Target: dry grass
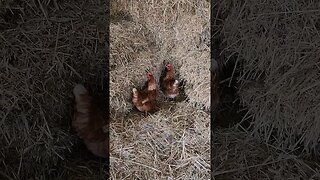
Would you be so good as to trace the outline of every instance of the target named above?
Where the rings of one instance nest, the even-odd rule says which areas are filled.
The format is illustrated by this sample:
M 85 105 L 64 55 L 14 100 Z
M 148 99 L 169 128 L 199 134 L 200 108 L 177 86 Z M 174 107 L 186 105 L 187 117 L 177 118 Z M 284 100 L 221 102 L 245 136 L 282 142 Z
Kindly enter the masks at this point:
M 121 113 L 129 112 L 132 108 L 131 98 L 132 88 L 142 86 L 146 80 L 145 70 L 148 68 L 153 66 L 155 62 L 153 52 L 152 54 L 151 44 L 147 40 L 144 33 L 142 25 L 131 22 L 124 22 L 122 23 L 117 23 L 115 24 L 111 23 L 110 28 L 110 65 L 109 69 L 110 77 L 110 108 L 115 110 L 116 112 Z M 158 79 L 159 76 L 154 76 Z
M 284 179 L 316 179 L 320 178 L 319 165 L 312 163 L 303 161 L 298 157 L 278 150 L 270 146 L 264 145 L 253 137 L 243 132 L 234 129 L 217 130 L 213 135 L 212 144 L 214 154 L 212 158 L 214 179 L 218 180 L 229 179 L 275 179 L 279 180 Z
M 111 52 L 115 52 L 114 59 L 110 59 L 111 62 L 126 62 L 130 61 L 135 62 L 139 55 L 143 55 L 148 61 L 145 66 L 152 65 L 158 69 L 157 74 L 159 76 L 164 61 L 173 63 L 177 70 L 178 75 L 187 82 L 185 91 L 190 103 L 201 108 L 208 110 L 210 109 L 210 37 L 210 6 L 209 2 L 196 0 L 192 1 L 138 1 L 134 2 L 120 0 L 111 2 L 111 15 L 117 20 L 111 20 L 111 32 L 110 40 L 114 45 L 111 42 Z M 110 102 L 118 105 L 114 108 L 118 109 L 125 107 L 124 111 L 129 108 L 126 102 L 129 96 L 124 91 L 121 99 L 119 94 L 115 96 L 111 95 L 111 99 L 117 97 L 115 101 Z M 132 23 L 131 27 L 127 25 L 125 30 L 120 30 L 118 26 L 123 26 Z M 129 85 L 136 84 L 135 80 L 130 80 Z M 143 69 L 146 67 L 138 67 L 140 64 L 136 68 Z M 127 84 L 120 84 L 127 88 Z M 128 44 L 128 46 L 123 46 L 123 44 Z M 118 34 L 113 37 L 114 33 Z M 113 84 L 117 82 L 112 81 Z
M 300 3 L 296 2 L 262 2 L 252 1 L 227 3 L 227 1 L 221 1 L 221 12 L 226 17 L 221 29 L 220 34 L 224 39 L 223 43 L 224 47 L 223 52 L 228 55 L 236 53 L 239 57 L 234 61 L 238 61 L 241 69 L 240 77 L 237 79 L 240 85 L 239 90 L 243 103 L 247 105 L 249 110 L 249 114 L 255 118 L 252 126 L 249 130 L 253 134 L 261 138 L 266 142 L 288 152 L 295 152 L 307 154 L 318 154 L 319 150 L 318 144 L 320 137 L 319 100 L 320 81 L 319 46 L 320 42 L 319 29 L 319 4 L 316 2 Z
M 220 130 L 216 130 L 213 135 L 212 144 L 214 154 L 212 158 L 215 179 L 319 179 L 319 161 L 317 161 L 319 133 L 319 66 L 319 37 L 318 33 L 319 27 L 319 7 L 316 2 L 300 3 L 296 2 L 270 1 L 222 1 L 212 5 L 217 13 L 214 17 L 214 37 L 217 41 L 219 65 L 228 64 L 236 64 L 236 69 L 227 70 L 228 76 L 223 79 L 226 86 L 231 85 L 231 89 L 235 86 L 242 105 L 246 106 L 248 111 L 239 124 L 233 128 Z M 244 109 L 234 114 L 245 114 Z M 234 119 L 233 115 L 230 115 L 229 119 Z M 233 112 L 241 108 L 230 110 Z
M 95 168 L 104 164 L 98 161 L 87 163 L 83 157 L 91 155 L 85 149 L 78 152 L 78 156 L 68 160 L 70 154 L 75 154 L 73 147 L 80 143 L 70 127 L 72 102 L 72 90 L 74 83 L 85 82 L 97 91 L 103 89 L 103 80 L 105 72 L 106 56 L 106 42 L 102 39 L 106 37 L 107 22 L 106 17 L 106 3 L 94 2 L 81 3 L 74 1 L 41 1 L 41 5 L 36 1 L 17 1 L 5 10 L 1 6 L 1 10 L 8 12 L 9 8 L 14 10 L 15 16 L 9 16 L 3 13 L 1 17 L 0 47 L 0 80 L 0 146 L 1 160 L 0 177 L 4 178 L 23 179 L 36 177 L 42 179 L 58 176 L 62 178 L 70 178 L 78 176 L 89 177 L 100 175 Z M 79 174 L 70 175 L 70 173 L 61 174 L 60 168 L 65 166 L 78 170 L 84 167 L 88 171 L 83 171 Z M 79 163 L 70 163 L 70 161 Z
M 114 117 L 110 126 L 110 134 L 111 138 L 110 147 L 110 175 L 112 179 L 121 179 L 125 178 L 132 179 L 136 178 L 143 179 L 208 179 L 210 178 L 210 128 L 209 115 L 205 112 L 201 110 L 195 110 L 193 106 L 189 106 L 184 102 L 178 103 L 171 103 L 157 112 L 151 115 L 143 116 L 139 113 L 133 113 L 126 117 Z
M 111 5 L 110 48 L 111 55 L 110 60 L 110 104 L 112 115 L 110 126 L 110 173 L 112 179 L 151 179 L 210 179 L 210 122 L 208 112 L 210 108 L 210 52 L 209 48 L 210 40 L 209 16 L 210 4 L 205 1 L 149 1 L 145 0 L 139 1 L 132 1 L 112 0 Z M 168 102 L 160 95 L 158 111 L 151 114 L 145 114 L 132 111 L 131 95 L 133 87 L 140 87 L 146 80 L 145 71 L 146 67 L 155 67 L 155 76 L 158 80 L 164 67 L 164 62 L 173 63 L 180 80 L 184 80 L 187 99 L 176 102 Z

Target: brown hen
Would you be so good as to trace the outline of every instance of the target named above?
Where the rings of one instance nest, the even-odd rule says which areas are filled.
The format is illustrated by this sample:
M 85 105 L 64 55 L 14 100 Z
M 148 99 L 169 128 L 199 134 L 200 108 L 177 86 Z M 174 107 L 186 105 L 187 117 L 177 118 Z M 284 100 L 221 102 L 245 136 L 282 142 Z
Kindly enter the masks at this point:
M 179 94 L 179 82 L 175 77 L 175 71 L 172 64 L 166 64 L 164 72 L 165 73 L 161 76 L 160 81 L 161 90 L 162 90 L 165 96 L 172 99 L 178 96 Z
M 108 148 L 107 133 L 102 129 L 106 124 L 106 117 L 104 117 L 103 112 L 97 108 L 93 102 L 93 98 L 89 94 L 86 88 L 83 85 L 79 84 L 74 87 L 73 92 L 75 98 L 74 113 L 72 123 L 73 128 L 74 128 L 78 135 L 84 142 L 87 147 L 94 155 L 106 158 L 108 154 Z
M 139 91 L 135 88 L 134 87 L 132 91 L 133 93 L 132 101 L 134 105 L 139 111 L 144 112 L 149 112 L 155 109 L 156 105 L 156 101 L 159 93 L 156 81 L 152 73 L 151 72 L 147 72 L 147 80 L 148 78 L 146 85 L 142 90 L 143 91 Z

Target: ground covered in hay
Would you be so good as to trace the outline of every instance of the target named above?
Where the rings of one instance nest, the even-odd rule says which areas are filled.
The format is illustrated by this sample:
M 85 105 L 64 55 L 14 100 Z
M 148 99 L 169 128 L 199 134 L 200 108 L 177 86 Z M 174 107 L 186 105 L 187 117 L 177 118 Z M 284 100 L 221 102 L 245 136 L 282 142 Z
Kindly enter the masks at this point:
M 71 127 L 72 93 L 73 86 L 77 83 L 86 83 L 94 92 L 102 94 L 104 86 L 103 82 L 106 69 L 107 47 L 107 7 L 105 1 L 81 2 L 69 0 L 64 1 L 0 1 L 0 103 L 0 179 L 25 179 L 29 178 L 46 179 L 59 177 L 61 179 L 100 179 L 106 176 L 105 160 L 94 158 L 77 137 Z
M 298 150 L 302 153 L 318 154 L 318 144 L 320 137 L 319 124 L 320 126 L 319 111 L 319 106 L 320 98 L 319 94 L 320 84 L 319 52 L 320 38 L 318 33 L 319 29 L 319 3 L 313 2 L 304 4 L 296 3 L 282 3 L 278 2 L 269 4 L 267 1 L 263 3 L 253 2 L 228 4 L 224 1 L 220 6 L 225 6 L 223 10 L 228 9 L 229 12 L 224 12 L 225 20 L 221 28 L 221 36 L 223 36 L 224 54 L 232 53 L 237 55 L 238 67 L 241 68 L 241 73 L 238 79 L 240 85 L 239 90 L 242 100 L 249 108 L 250 114 L 254 116 L 255 120 L 250 128 L 252 133 L 271 143 L 277 147 L 289 152 L 293 152 Z M 302 149 L 298 149 L 301 144 Z
M 213 155 L 214 174 L 216 179 L 319 179 L 319 163 L 318 159 L 319 147 L 319 101 L 320 78 L 319 57 L 319 6 L 318 2 L 250 1 L 228 1 L 220 0 L 213 4 L 215 14 L 213 19 L 214 39 L 217 56 L 220 65 L 232 65 L 228 75 L 223 80 L 226 87 L 230 86 L 236 94 L 232 102 L 227 102 L 225 108 L 234 107 L 235 102 L 240 103 L 235 114 L 242 114 L 242 116 L 227 125 L 222 123 L 224 128 L 217 128 L 213 135 Z
M 294 155 L 284 152 L 269 145 L 266 145 L 244 132 L 240 131 L 235 128 L 231 128 L 229 129 L 217 130 L 213 135 L 212 144 L 214 149 L 212 159 L 214 179 L 218 180 L 231 179 L 274 179 L 278 180 L 287 179 L 320 179 L 320 168 L 313 168 L 317 165 L 311 161 L 306 161 Z
M 110 134 L 110 175 L 112 179 L 210 179 L 210 117 L 209 112 L 210 104 L 210 4 L 206 1 L 189 1 L 150 1 L 146 0 L 138 1 L 131 1 L 113 0 L 111 4 L 110 45 L 110 103 L 111 111 Z M 175 68 L 180 80 L 185 82 L 184 92 L 185 96 L 174 102 L 166 101 L 161 94 L 159 101 L 159 106 L 156 112 L 149 114 L 140 113 L 135 111 L 132 106 L 131 99 L 132 88 L 141 86 L 146 80 L 145 69 L 149 67 L 155 67 L 155 76 L 158 80 L 166 62 L 172 63 Z

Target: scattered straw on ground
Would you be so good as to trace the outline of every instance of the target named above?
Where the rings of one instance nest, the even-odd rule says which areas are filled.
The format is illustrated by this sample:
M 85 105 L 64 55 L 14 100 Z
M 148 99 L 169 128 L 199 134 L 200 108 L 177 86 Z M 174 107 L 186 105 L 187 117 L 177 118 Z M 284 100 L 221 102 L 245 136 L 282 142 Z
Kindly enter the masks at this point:
M 238 124 L 235 128 L 220 130 L 216 130 L 213 135 L 212 144 L 214 154 L 212 157 L 215 179 L 319 179 L 319 165 L 316 154 L 309 153 L 318 151 L 319 130 L 319 98 L 318 94 L 319 86 L 318 50 L 319 38 L 318 34 L 319 24 L 318 17 L 320 12 L 313 7 L 319 7 L 317 3 L 311 2 L 307 3 L 271 1 L 260 2 L 254 1 L 242 1 L 234 2 L 222 0 L 213 5 L 217 13 L 214 18 L 215 39 L 219 42 L 218 46 L 220 65 L 234 60 L 230 64 L 237 64 L 236 69 L 226 77 L 226 81 L 232 80 L 239 83 L 230 86 L 237 86 L 243 104 L 248 107 L 249 112 L 242 120 L 251 121 L 252 126 L 248 128 Z M 236 130 L 240 127 L 245 132 Z M 242 124 L 251 124 L 247 122 Z M 240 74 L 238 78 L 236 74 Z
M 320 178 L 319 166 L 312 163 L 307 163 L 301 160 L 299 157 L 285 153 L 276 149 L 271 146 L 264 145 L 253 137 L 245 133 L 232 128 L 230 129 L 219 130 L 214 132 L 212 141 L 213 153 L 212 161 L 213 165 L 213 174 L 216 180 L 231 179 L 275 179 L 279 180 L 284 179 L 316 179 Z
M 1 155 L 0 170 L 0 179 L 6 178 L 21 179 L 34 178 L 47 179 L 48 176 L 67 178 L 82 176 L 86 178 L 101 174 L 95 170 L 97 164 L 104 164 L 98 161 L 86 164 L 84 157 L 90 155 L 84 148 L 79 152 L 86 152 L 69 161 L 68 157 L 75 152 L 73 147 L 80 143 L 71 128 L 72 89 L 75 83 L 87 82 L 95 91 L 101 89 L 104 76 L 107 52 L 105 39 L 107 27 L 106 16 L 106 3 L 80 3 L 76 1 L 40 1 L 27 2 L 23 1 L 13 1 L 6 7 L 1 6 L 0 37 L 0 119 L 0 151 Z M 75 175 L 61 174 L 59 167 L 65 166 L 75 170 L 86 169 Z M 79 162 L 69 164 L 70 161 Z
M 210 179 L 210 117 L 206 112 L 210 107 L 210 55 L 209 46 L 210 42 L 209 13 L 210 7 L 208 2 L 204 1 L 145 1 L 131 1 L 113 0 L 111 4 L 110 47 L 111 56 L 110 79 L 111 114 L 112 118 L 110 124 L 110 173 L 112 179 L 151 179 Z M 165 62 L 172 63 L 180 80 L 184 80 L 187 99 L 179 102 L 168 102 L 160 95 L 159 102 L 159 108 L 154 114 L 145 114 L 132 111 L 131 95 L 133 87 L 140 87 L 146 80 L 145 69 L 150 66 L 155 67 L 155 76 L 158 81 Z
M 158 69 L 157 75 L 161 70 L 163 61 L 173 63 L 180 78 L 185 80 L 187 84 L 185 88 L 189 102 L 200 108 L 210 110 L 210 20 L 210 4 L 206 1 L 178 1 L 180 2 L 170 1 L 166 2 L 162 1 L 138 1 L 134 2 L 118 0 L 111 1 L 111 13 L 112 17 L 118 17 L 110 22 L 122 23 L 114 25 L 127 28 L 122 30 L 111 24 L 111 34 L 110 38 L 114 43 L 111 47 L 111 52 L 116 51 L 114 58 L 111 62 L 131 61 L 133 62 L 137 59 L 130 59 L 140 54 L 152 52 L 154 56 L 149 58 L 146 64 L 150 63 Z M 115 101 L 121 106 L 127 103 Z M 128 24 L 128 20 L 132 27 L 122 24 Z M 122 46 L 125 41 L 128 46 Z M 138 27 L 134 26 L 141 26 L 137 34 Z M 147 41 L 149 46 L 146 46 Z M 125 88 L 128 85 L 124 84 Z
M 111 140 L 110 144 L 111 178 L 116 179 L 128 178 L 165 179 L 171 178 L 178 179 L 206 179 L 210 178 L 209 171 L 210 173 L 210 128 L 209 115 L 205 112 L 201 110 L 195 110 L 193 106 L 188 105 L 184 102 L 176 104 L 172 103 L 168 105 L 154 114 L 145 116 L 140 113 L 135 113 L 125 117 L 113 119 L 110 128 L 110 132 Z
M 288 152 L 309 153 L 319 154 L 320 126 L 320 111 L 319 107 L 320 97 L 320 74 L 319 47 L 320 43 L 319 28 L 319 4 L 315 2 L 302 3 L 296 2 L 285 2 L 275 1 L 271 3 L 268 1 L 263 2 L 251 1 L 233 3 L 228 5 L 227 1 L 222 1 L 222 8 L 221 12 L 226 12 L 221 34 L 224 39 L 224 52 L 229 55 L 236 53 L 241 61 L 241 75 L 238 80 L 240 84 L 240 89 L 242 101 L 248 106 L 250 114 L 255 118 L 252 128 L 250 132 L 275 146 Z

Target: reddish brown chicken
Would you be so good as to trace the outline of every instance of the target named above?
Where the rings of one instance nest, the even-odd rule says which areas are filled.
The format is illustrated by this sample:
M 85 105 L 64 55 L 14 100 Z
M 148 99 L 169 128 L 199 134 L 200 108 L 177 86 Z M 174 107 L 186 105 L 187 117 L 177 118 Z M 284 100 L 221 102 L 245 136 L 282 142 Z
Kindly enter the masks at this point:
M 156 105 L 156 102 L 159 92 L 156 81 L 152 73 L 151 72 L 147 72 L 147 80 L 148 78 L 146 85 L 142 90 L 143 91 L 139 91 L 135 88 L 134 87 L 132 91 L 133 93 L 132 101 L 134 105 L 139 111 L 144 112 L 149 112 L 155 109 Z
M 172 64 L 166 64 L 164 72 L 160 79 L 160 83 L 161 89 L 166 97 L 173 99 L 179 95 L 179 82 L 175 77 L 175 71 Z
M 108 145 L 106 132 L 104 132 L 103 128 L 106 124 L 106 117 L 104 117 L 102 111 L 97 108 L 93 102 L 92 98 L 89 94 L 86 88 L 82 85 L 79 84 L 74 87 L 73 92 L 75 98 L 74 113 L 72 123 L 73 128 L 76 130 L 77 134 L 84 142 L 87 147 L 94 155 L 102 157 L 107 157 L 108 152 L 107 145 Z

